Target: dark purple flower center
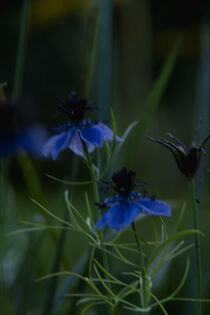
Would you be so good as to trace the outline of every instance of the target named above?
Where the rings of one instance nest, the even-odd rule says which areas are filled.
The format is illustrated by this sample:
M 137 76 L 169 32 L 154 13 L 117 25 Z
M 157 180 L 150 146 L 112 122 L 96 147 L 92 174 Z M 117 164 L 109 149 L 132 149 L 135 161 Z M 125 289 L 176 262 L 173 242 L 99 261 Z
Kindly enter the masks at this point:
M 91 120 L 85 120 L 84 118 L 84 120 L 77 122 L 63 123 L 65 124 L 55 127 L 53 127 L 49 128 L 49 131 L 53 134 L 59 134 L 63 132 L 65 132 L 72 129 L 80 129 L 87 128 L 97 123 Z
M 127 171 L 127 170 L 124 166 L 122 169 L 114 173 L 114 174 L 112 177 L 113 183 L 114 181 L 114 185 L 113 187 L 118 193 L 119 194 L 123 196 L 126 196 L 130 194 L 136 185 L 135 176 L 135 172 L 131 171 L 133 170 Z
M 96 205 L 101 209 L 116 203 L 130 203 L 134 202 L 143 198 L 149 197 L 146 190 L 142 187 L 147 184 L 146 182 L 139 179 L 137 178 L 136 180 L 135 172 L 131 170 L 127 171 L 126 167 L 123 167 L 122 169 L 114 173 L 112 177 L 112 182 L 113 180 L 114 184 L 108 181 L 102 181 L 107 185 L 102 189 L 105 191 L 110 190 L 108 189 L 113 189 L 119 194 L 106 198 L 103 203 L 97 203 Z M 141 191 L 133 191 L 135 187 L 141 187 Z M 149 198 L 154 199 L 154 196 Z
M 77 94 L 77 93 L 72 91 L 69 95 L 68 99 L 67 99 L 63 102 L 63 106 L 60 106 L 60 109 L 67 114 L 71 121 L 74 122 L 79 122 L 83 119 L 85 114 L 87 110 L 91 110 L 95 109 L 91 107 L 89 102 L 84 98 L 79 98 Z

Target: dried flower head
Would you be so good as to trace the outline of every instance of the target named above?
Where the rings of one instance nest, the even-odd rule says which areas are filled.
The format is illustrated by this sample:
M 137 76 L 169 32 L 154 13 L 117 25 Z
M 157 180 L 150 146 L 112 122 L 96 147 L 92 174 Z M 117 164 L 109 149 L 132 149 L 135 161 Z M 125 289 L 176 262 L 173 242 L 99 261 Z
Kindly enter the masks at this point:
M 202 142 L 198 143 L 195 142 L 195 139 L 192 143 L 189 148 L 184 145 L 178 138 L 174 136 L 170 133 L 167 133 L 168 138 L 173 141 L 170 141 L 164 138 L 158 139 L 157 139 L 147 136 L 146 138 L 152 141 L 160 144 L 164 146 L 170 150 L 174 157 L 176 161 L 178 167 L 182 173 L 186 176 L 188 180 L 190 180 L 194 177 L 196 173 L 199 168 L 201 159 L 203 153 L 206 153 L 204 149 L 204 147 L 206 143 L 210 137 L 210 133 L 204 138 Z

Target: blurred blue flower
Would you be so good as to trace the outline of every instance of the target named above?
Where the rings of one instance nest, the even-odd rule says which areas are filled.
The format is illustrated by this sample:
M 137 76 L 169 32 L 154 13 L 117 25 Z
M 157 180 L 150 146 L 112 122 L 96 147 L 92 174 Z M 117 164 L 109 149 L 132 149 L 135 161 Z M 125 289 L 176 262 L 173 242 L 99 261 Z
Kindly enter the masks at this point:
M 37 156 L 41 156 L 41 150 L 46 138 L 46 131 L 42 126 L 37 123 L 31 121 L 29 116 L 28 118 L 25 109 L 25 113 L 22 113 L 21 109 L 27 108 L 29 110 L 31 103 L 27 102 L 27 105 L 25 100 L 20 99 L 16 101 L 12 100 L 8 100 L 0 103 L 0 158 L 2 158 L 15 153 L 22 150 Z
M 108 184 L 107 188 L 112 188 L 119 194 L 106 198 L 102 204 L 97 204 L 101 208 L 107 207 L 109 208 L 98 220 L 95 225 L 94 230 L 98 230 L 103 228 L 107 226 L 111 227 L 119 231 L 125 227 L 129 226 L 132 222 L 136 220 L 140 213 L 143 213 L 153 215 L 158 215 L 171 216 L 171 210 L 169 205 L 164 202 L 153 198 L 149 198 L 145 190 L 141 192 L 132 190 L 137 186 L 142 186 L 143 184 L 135 180 L 135 173 L 132 171 L 127 171 L 125 167 L 113 174 L 112 179 L 114 184 L 106 182 Z
M 45 137 L 46 133 L 42 126 L 35 125 L 37 126 L 32 126 L 22 131 L 14 132 L 10 132 L 6 134 L 1 134 L 0 137 L 0 158 L 4 157 L 6 156 L 17 152 L 23 150 L 35 156 L 36 156 L 40 157 L 42 152 L 41 150 L 44 142 L 46 138 Z
M 59 108 L 65 113 L 69 116 L 70 122 L 64 124 L 58 127 L 50 128 L 53 134 L 48 140 L 45 144 L 43 148 L 43 155 L 46 157 L 52 156 L 52 160 L 56 160 L 60 152 L 66 149 L 70 149 L 75 153 L 85 158 L 84 145 L 86 145 L 87 151 L 90 153 L 94 151 L 96 147 L 101 148 L 103 144 L 102 139 L 110 143 L 113 139 L 113 133 L 111 129 L 101 122 L 95 122 L 91 120 L 84 118 L 86 111 L 91 110 L 95 110 L 86 99 L 79 98 L 76 92 L 71 92 L 68 99 L 64 102 L 62 107 Z M 118 137 L 115 139 L 119 142 L 124 140 Z

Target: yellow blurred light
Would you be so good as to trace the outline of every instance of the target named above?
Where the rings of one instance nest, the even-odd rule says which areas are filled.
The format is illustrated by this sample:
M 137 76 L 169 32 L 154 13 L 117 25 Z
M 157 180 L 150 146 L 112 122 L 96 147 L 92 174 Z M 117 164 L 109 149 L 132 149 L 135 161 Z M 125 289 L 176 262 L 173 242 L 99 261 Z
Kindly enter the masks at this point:
M 44 25 L 48 24 L 58 18 L 62 18 L 70 13 L 77 11 L 86 11 L 91 6 L 92 0 L 36 0 L 31 2 L 31 19 L 33 24 L 38 25 Z M 120 2 L 122 2 L 125 0 L 113 0 L 114 4 L 116 4 Z M 99 2 L 101 0 L 95 0 L 95 3 Z

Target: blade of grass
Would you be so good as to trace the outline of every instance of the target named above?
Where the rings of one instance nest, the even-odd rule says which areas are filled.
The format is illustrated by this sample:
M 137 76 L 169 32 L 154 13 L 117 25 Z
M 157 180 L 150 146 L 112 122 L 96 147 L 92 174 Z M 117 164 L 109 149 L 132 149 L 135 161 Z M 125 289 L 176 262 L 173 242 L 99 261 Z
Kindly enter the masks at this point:
M 181 224 L 182 223 L 186 208 L 186 203 L 184 203 L 181 209 L 179 216 L 177 220 L 177 222 L 175 226 L 175 232 L 176 232 L 178 231 Z
M 76 282 L 78 287 L 79 283 L 77 283 L 77 278 L 76 278 L 73 276 L 69 276 L 62 282 L 55 295 L 53 303 L 53 312 L 56 312 L 62 301 L 64 296 L 68 293 L 66 292 L 72 292 L 74 287 L 76 284 Z M 79 259 L 76 263 L 72 270 L 73 272 L 77 274 L 81 274 L 83 277 L 86 273 L 87 265 L 89 257 L 89 251 L 86 251 Z M 76 291 L 74 288 L 74 292 Z
M 18 157 L 18 159 L 19 165 L 23 174 L 28 191 L 30 195 L 33 199 L 39 200 L 40 203 L 46 206 L 47 206 L 47 202 L 44 194 L 43 191 L 40 180 L 38 176 L 35 168 L 29 156 L 24 152 L 22 152 Z
M 101 0 L 100 2 L 98 16 L 98 35 L 97 42 L 98 46 L 97 57 L 97 89 L 96 102 L 99 109 L 99 119 L 104 120 L 109 119 L 110 108 L 112 101 L 112 4 L 112 0 Z
M 24 0 L 23 3 L 22 8 L 22 12 L 20 28 L 19 34 L 18 47 L 17 55 L 16 59 L 16 63 L 14 79 L 13 93 L 13 97 L 16 98 L 19 96 L 22 86 L 24 70 L 24 63 L 26 54 L 28 38 L 29 26 L 29 14 L 30 0 Z
M 152 304 L 151 307 L 151 308 L 157 305 L 159 305 L 159 302 L 161 302 L 161 304 L 165 303 L 171 300 L 172 300 L 181 289 L 183 286 L 187 278 L 189 271 L 189 264 L 190 266 L 189 258 L 186 263 L 185 271 L 183 276 L 178 286 L 177 287 L 168 297 L 164 298 L 157 303 Z
M 139 146 L 140 141 L 145 131 L 150 120 L 152 115 L 159 104 L 160 100 L 164 93 L 172 72 L 174 68 L 178 53 L 180 45 L 181 40 L 178 40 L 175 45 L 165 63 L 157 80 L 156 81 L 151 93 L 149 96 L 145 109 L 141 117 L 140 123 L 136 129 L 135 134 L 132 139 L 130 144 L 130 148 L 127 152 L 125 159 L 124 164 L 128 164 L 132 159 Z
M 49 284 L 47 295 L 42 312 L 43 315 L 47 314 L 49 315 L 53 314 L 53 303 L 55 292 L 57 285 L 58 280 L 57 277 L 53 277 L 55 278 L 50 279 Z M 52 273 L 57 272 L 60 270 L 61 265 L 63 248 L 65 243 L 66 235 L 66 229 L 63 229 L 60 234 L 58 244 L 57 246 L 55 255 L 52 268 Z M 65 209 L 64 217 L 64 221 L 66 221 L 68 218 L 68 211 L 69 210 Z M 63 226 L 64 228 L 64 223 Z
M 6 101 L 6 95 L 5 97 L 4 87 L 8 86 L 7 85 L 7 82 L 4 82 L 0 84 L 0 100 L 4 102 Z
M 203 235 L 203 233 L 197 230 L 189 229 L 190 230 L 185 230 L 173 235 L 167 239 L 158 247 L 156 249 L 152 255 L 150 257 L 148 262 L 148 266 L 150 266 L 159 253 L 166 245 L 180 237 L 182 237 L 186 235 L 195 234 L 193 233 L 198 233 L 202 235 Z
M 45 174 L 48 178 L 53 179 L 53 180 L 64 184 L 76 186 L 85 185 L 91 184 L 93 182 L 89 181 L 73 181 L 63 180 L 55 177 L 49 174 Z

